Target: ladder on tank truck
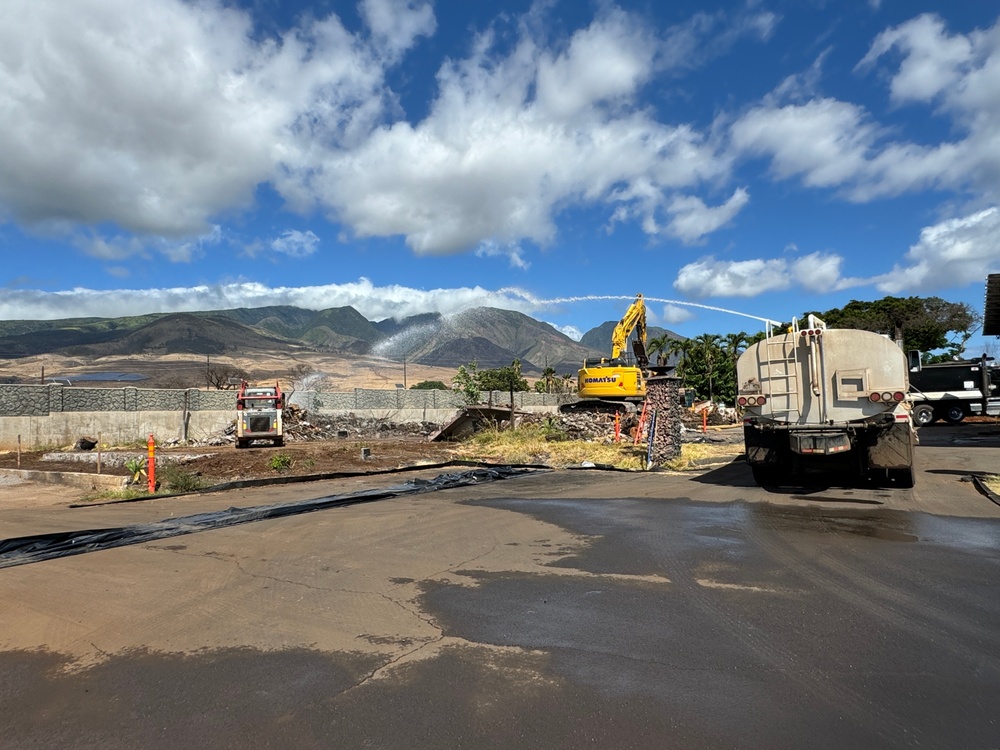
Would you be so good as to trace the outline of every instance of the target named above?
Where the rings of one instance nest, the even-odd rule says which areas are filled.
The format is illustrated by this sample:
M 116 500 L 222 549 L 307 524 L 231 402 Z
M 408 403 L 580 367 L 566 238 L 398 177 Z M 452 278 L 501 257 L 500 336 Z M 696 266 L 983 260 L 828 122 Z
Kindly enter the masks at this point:
M 776 334 L 770 321 L 766 325 L 766 337 L 762 346 L 758 348 L 758 369 L 762 396 L 766 399 L 761 408 L 761 415 L 788 423 L 796 422 L 801 418 L 803 393 L 799 382 L 803 364 L 799 355 L 799 340 L 804 339 L 809 346 L 826 330 L 826 322 L 811 314 L 807 318 L 808 328 L 800 328 L 797 318 L 792 318 L 792 324 L 785 334 Z M 815 358 L 810 356 L 810 368 Z M 818 373 L 814 385 L 818 387 Z

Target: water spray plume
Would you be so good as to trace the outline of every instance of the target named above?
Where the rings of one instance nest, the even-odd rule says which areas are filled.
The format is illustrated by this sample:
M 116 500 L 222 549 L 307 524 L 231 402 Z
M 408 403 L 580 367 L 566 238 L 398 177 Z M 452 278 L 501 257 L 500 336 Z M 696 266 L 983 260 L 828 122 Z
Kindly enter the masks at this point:
M 589 295 L 544 299 L 540 299 L 523 290 L 515 288 L 504 288 L 499 291 L 523 299 L 531 304 L 543 307 L 559 304 L 593 301 L 624 300 L 633 300 L 636 295 Z M 770 325 L 782 325 L 781 321 L 715 306 L 692 302 L 645 296 L 644 301 L 693 307 L 740 316 L 756 320 Z

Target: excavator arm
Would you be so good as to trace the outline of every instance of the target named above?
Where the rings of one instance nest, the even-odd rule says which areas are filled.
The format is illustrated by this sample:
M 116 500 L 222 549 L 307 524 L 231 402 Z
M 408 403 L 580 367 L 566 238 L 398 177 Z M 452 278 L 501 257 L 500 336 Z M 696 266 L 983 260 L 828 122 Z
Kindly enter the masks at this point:
M 635 331 L 637 335 L 633 348 L 636 360 L 640 367 L 645 368 L 648 364 L 648 357 L 645 350 L 645 346 L 647 338 L 646 325 L 646 314 L 643 296 L 640 292 L 616 326 L 612 334 L 612 359 L 618 359 L 626 349 L 629 336 Z

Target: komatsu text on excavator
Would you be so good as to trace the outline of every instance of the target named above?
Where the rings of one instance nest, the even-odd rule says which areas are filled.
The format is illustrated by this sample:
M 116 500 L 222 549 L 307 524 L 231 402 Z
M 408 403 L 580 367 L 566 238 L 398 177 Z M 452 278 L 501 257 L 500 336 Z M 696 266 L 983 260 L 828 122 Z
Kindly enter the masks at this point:
M 583 400 L 596 399 L 601 401 L 626 402 L 642 402 L 646 395 L 646 369 L 648 365 L 648 357 L 646 353 L 646 313 L 643 295 L 638 293 L 636 298 L 614 329 L 612 336 L 612 350 L 610 358 L 586 359 L 578 374 L 578 396 Z M 634 363 L 627 358 L 628 341 L 634 331 L 636 335 L 632 343 Z

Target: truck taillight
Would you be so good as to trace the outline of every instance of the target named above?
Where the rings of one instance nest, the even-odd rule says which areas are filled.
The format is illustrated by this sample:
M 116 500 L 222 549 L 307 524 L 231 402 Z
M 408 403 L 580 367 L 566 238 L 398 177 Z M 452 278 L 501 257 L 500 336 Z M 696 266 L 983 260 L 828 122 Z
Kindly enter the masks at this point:
M 894 393 L 886 391 L 887 392 L 872 392 L 868 398 L 873 402 L 902 401 L 905 397 L 903 393 L 898 391 Z
M 748 397 L 744 396 L 739 396 L 736 403 L 740 406 L 763 406 L 766 402 L 766 396 L 752 396 Z
M 747 398 L 743 396 L 739 396 L 737 400 L 737 404 L 742 407 L 746 406 L 748 402 Z

